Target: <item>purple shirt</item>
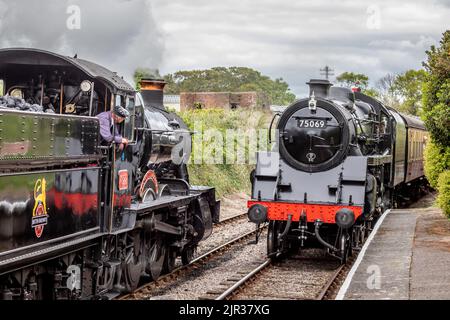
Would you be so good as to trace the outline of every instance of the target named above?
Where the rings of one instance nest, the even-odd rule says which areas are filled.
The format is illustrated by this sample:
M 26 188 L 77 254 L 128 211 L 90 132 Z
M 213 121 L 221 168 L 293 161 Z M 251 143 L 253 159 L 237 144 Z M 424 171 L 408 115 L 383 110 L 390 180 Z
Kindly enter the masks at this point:
M 99 118 L 100 126 L 100 134 L 105 141 L 109 143 L 113 141 L 118 144 L 122 143 L 122 136 L 119 134 L 117 125 L 114 126 L 114 136 L 112 133 L 113 121 L 111 111 L 107 111 L 101 113 L 97 115 L 98 120 Z

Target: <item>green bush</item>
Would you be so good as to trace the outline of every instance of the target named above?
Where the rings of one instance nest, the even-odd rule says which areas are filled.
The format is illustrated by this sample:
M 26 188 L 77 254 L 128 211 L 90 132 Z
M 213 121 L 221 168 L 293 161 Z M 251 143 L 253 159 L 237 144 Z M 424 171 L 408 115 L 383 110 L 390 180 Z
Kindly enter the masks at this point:
M 442 208 L 443 212 L 450 218 L 450 170 L 446 170 L 440 174 L 438 181 L 438 190 L 439 194 L 437 200 L 439 207 Z
M 450 168 L 450 146 L 443 147 L 434 143 L 433 141 L 429 141 L 426 146 L 425 151 L 425 173 L 430 184 L 434 189 L 437 189 L 439 176 L 441 175 L 441 173 Z
M 259 109 L 240 109 L 234 110 L 212 109 L 199 109 L 184 111 L 179 113 L 180 117 L 185 121 L 191 131 L 194 131 L 192 152 L 188 168 L 189 170 L 190 181 L 192 185 L 199 185 L 212 186 L 216 188 L 217 196 L 220 197 L 236 192 L 244 192 L 249 193 L 251 188 L 250 179 L 250 173 L 253 169 L 255 165 L 249 164 L 249 157 L 251 152 L 249 150 L 249 137 L 252 129 L 262 129 L 267 130 L 272 116 L 270 112 Z M 206 139 L 204 133 L 210 129 L 214 129 L 220 131 L 224 143 L 227 139 L 227 129 L 238 130 L 240 134 L 233 137 L 234 150 L 238 143 L 244 143 L 245 163 L 240 164 L 236 163 L 227 164 L 228 151 L 225 145 L 216 144 L 216 139 Z M 213 150 L 218 154 L 219 163 L 211 164 L 207 162 L 207 150 Z M 201 164 L 197 163 L 201 160 Z

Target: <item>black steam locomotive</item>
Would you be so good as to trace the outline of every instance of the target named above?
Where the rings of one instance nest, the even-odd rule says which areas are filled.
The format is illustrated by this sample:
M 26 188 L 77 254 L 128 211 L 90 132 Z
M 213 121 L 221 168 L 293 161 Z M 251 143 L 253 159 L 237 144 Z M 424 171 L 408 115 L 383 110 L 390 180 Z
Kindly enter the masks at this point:
M 332 255 L 340 259 L 343 264 L 353 249 L 361 246 L 377 218 L 387 209 L 395 206 L 410 194 L 416 193 L 426 185 L 423 167 L 423 152 L 427 137 L 427 132 L 422 122 L 416 118 L 399 113 L 357 90 L 334 87 L 326 80 L 310 80 L 310 97 L 296 102 L 279 115 L 276 149 L 272 152 L 257 152 L 257 165 L 252 177 L 252 200 L 248 202 L 250 220 L 258 224 L 269 222 L 267 251 L 269 256 L 280 257 L 285 253 L 305 247 L 324 247 Z
M 162 103 L 164 82 L 160 80 L 142 80 L 142 96 L 115 73 L 91 62 L 34 49 L 1 49 L 0 54 L 0 77 L 5 96 L 0 102 L 0 299 L 78 299 L 111 298 L 123 292 L 136 288 L 143 274 L 155 279 L 174 268 L 176 259 L 181 256 L 183 264 L 192 259 L 198 243 L 211 234 L 213 223 L 219 220 L 219 205 L 213 188 L 190 186 L 186 165 L 190 151 L 191 133 L 181 119 L 165 110 Z M 111 109 L 119 104 L 132 114 L 120 127 L 120 133 L 131 142 L 122 150 L 117 146 L 102 143 L 99 133 L 99 122 L 95 115 Z

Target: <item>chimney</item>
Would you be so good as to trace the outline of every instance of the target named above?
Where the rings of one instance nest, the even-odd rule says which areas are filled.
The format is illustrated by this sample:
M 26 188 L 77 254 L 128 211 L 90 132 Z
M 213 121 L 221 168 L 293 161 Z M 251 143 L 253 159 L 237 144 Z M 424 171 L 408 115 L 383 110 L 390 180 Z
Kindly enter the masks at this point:
M 162 79 L 143 78 L 140 82 L 141 92 L 142 97 L 146 106 L 164 108 L 163 99 L 164 94 L 163 92 L 164 88 L 167 83 Z
M 317 79 L 311 79 L 307 84 L 309 85 L 310 89 L 310 95 L 311 97 L 314 91 L 314 97 L 326 98 L 324 99 L 328 98 L 329 94 L 330 88 L 333 84 L 327 80 Z

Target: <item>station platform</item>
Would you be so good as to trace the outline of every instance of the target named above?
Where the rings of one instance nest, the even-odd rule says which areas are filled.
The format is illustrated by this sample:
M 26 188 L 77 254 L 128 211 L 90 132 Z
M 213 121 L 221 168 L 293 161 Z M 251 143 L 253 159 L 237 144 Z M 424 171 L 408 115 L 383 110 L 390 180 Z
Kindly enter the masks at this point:
M 438 208 L 431 207 L 424 209 L 409 209 L 391 210 L 381 217 L 378 224 L 365 244 L 342 286 L 336 298 L 338 300 L 411 300 L 450 299 L 450 220 L 444 216 Z

